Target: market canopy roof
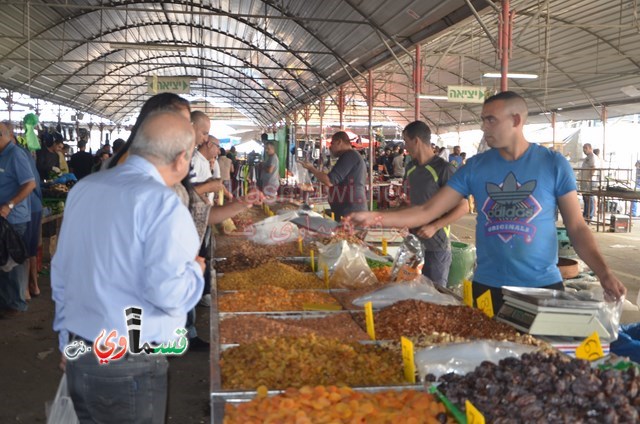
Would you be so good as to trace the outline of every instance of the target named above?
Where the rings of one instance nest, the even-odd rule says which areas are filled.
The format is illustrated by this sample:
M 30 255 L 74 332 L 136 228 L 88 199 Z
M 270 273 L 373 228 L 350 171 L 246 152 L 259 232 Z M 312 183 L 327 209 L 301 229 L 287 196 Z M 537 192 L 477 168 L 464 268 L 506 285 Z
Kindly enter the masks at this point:
M 423 94 L 444 95 L 447 85 L 483 85 L 494 90 L 496 81 L 483 77 L 485 72 L 500 70 L 496 47 L 500 3 L 487 0 L 364 0 L 305 0 L 149 1 L 123 0 L 106 1 L 86 0 L 23 1 L 1 0 L 4 22 L 0 35 L 0 86 L 101 116 L 119 122 L 138 109 L 153 91 L 171 86 L 164 77 L 172 77 L 172 86 L 216 103 L 231 107 L 265 128 L 297 112 L 300 122 L 304 105 L 308 105 L 308 121 L 318 120 L 320 96 L 327 98 L 324 120 L 337 120 L 336 91 L 342 85 L 347 93 L 347 121 L 366 117 L 365 79 L 369 70 L 374 70 L 374 94 L 375 120 L 390 120 L 402 125 L 413 120 L 413 45 L 422 44 Z M 535 80 L 512 79 L 509 86 L 531 99 L 532 119 L 550 119 L 547 115 L 534 116 L 562 108 L 558 119 L 598 118 L 601 104 L 608 104 L 610 116 L 640 111 L 638 1 L 624 0 L 615 3 L 592 0 L 513 0 L 510 7 L 515 11 L 511 71 L 538 74 Z M 422 117 L 436 127 L 477 123 L 480 106 L 422 99 Z

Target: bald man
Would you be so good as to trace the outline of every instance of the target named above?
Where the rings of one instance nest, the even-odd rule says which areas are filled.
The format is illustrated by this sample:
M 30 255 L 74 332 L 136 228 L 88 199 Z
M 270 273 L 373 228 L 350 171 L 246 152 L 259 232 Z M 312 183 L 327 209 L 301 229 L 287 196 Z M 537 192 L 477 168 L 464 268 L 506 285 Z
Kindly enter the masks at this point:
M 474 300 L 489 289 L 496 314 L 503 302 L 501 286 L 512 286 L 563 289 L 562 278 L 557 267 L 557 240 L 554 211 L 559 207 L 566 228 L 577 253 L 597 275 L 608 299 L 618 299 L 626 293 L 626 289 L 605 263 L 590 230 L 582 217 L 577 195 L 575 175 L 568 161 L 560 154 L 527 141 L 522 132 L 528 113 L 526 101 L 516 93 L 507 91 L 488 98 L 484 103 L 481 115 L 484 138 L 492 149 L 469 159 L 434 197 L 423 205 L 389 213 L 361 212 L 352 215 L 349 220 L 356 225 L 372 225 L 379 222 L 383 225 L 413 228 L 430 223 L 456 207 L 465 196 L 473 195 L 478 205 L 476 236 L 478 260 L 473 283 Z
M 187 175 L 195 140 L 194 131 L 188 119 L 177 112 L 159 112 L 145 117 L 130 147 L 130 156 L 124 164 L 82 179 L 69 194 L 56 254 L 52 261 L 51 282 L 53 298 L 56 304 L 54 330 L 60 332 L 59 349 L 68 355 L 67 345 L 74 343 L 93 347 L 89 354 L 69 356 L 66 365 L 67 380 L 74 407 L 80 422 L 123 423 L 165 423 L 168 359 L 162 355 L 150 355 L 138 350 L 144 343 L 173 345 L 185 324 L 187 312 L 196 305 L 202 295 L 204 261 L 197 256 L 201 242 L 190 214 L 171 188 Z M 115 340 L 130 333 L 125 311 L 132 307 L 142 308 L 139 340 L 129 340 L 124 357 L 101 349 L 100 333 L 118 332 Z
M 194 130 L 196 134 L 196 147 L 198 147 L 204 143 L 208 141 L 211 124 L 210 118 L 204 112 L 196 110 L 191 112 L 191 120 Z

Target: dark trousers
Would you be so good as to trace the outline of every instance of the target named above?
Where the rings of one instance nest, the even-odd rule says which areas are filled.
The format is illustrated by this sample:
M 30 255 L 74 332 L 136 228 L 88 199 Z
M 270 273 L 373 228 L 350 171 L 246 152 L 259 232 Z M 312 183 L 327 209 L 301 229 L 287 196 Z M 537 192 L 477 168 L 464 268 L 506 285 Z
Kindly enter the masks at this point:
M 168 361 L 163 355 L 127 355 L 119 360 L 101 365 L 94 353 L 90 352 L 72 361 L 67 361 L 66 370 L 69 389 L 76 413 L 81 424 L 110 423 L 165 424 L 168 380 Z
M 425 251 L 424 254 L 425 258 L 424 265 L 422 269 L 422 274 L 429 279 L 435 284 L 443 287 L 447 286 L 449 272 L 452 260 L 452 254 L 451 250 L 445 250 L 443 251 Z
M 494 314 L 498 315 L 497 314 L 504 303 L 504 301 L 501 287 L 493 287 L 489 286 L 473 281 L 472 286 L 474 306 L 477 306 L 477 298 L 483 294 L 488 290 L 491 292 L 491 296 Z M 561 282 L 546 286 L 539 288 L 564 291 L 564 287 L 562 282 Z
M 587 220 L 592 220 L 594 215 L 595 209 L 595 196 L 591 195 L 583 194 L 583 200 L 584 204 L 583 213 L 583 217 Z

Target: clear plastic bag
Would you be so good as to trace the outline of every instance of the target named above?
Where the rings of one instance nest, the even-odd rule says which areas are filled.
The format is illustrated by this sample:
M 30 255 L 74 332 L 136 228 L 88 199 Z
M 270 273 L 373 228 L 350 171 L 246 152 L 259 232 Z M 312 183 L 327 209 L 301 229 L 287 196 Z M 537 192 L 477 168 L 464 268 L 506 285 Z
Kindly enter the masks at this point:
M 295 212 L 287 214 L 277 215 L 265 219 L 252 225 L 252 233 L 249 239 L 256 243 L 266 245 L 271 245 L 294 241 L 298 239 L 299 235 L 299 231 L 297 226 L 289 221 L 292 217 L 298 216 Z
M 63 374 L 54 399 L 51 403 L 46 405 L 47 424 L 57 424 L 61 423 L 70 424 L 77 424 L 79 423 L 68 388 L 66 374 Z
M 365 303 L 371 301 L 373 308 L 383 308 L 399 301 L 409 299 L 418 300 L 441 305 L 460 305 L 460 302 L 452 296 L 441 293 L 436 289 L 433 283 L 426 277 L 422 275 L 413 281 L 391 284 L 366 294 L 355 299 L 352 303 L 357 306 L 363 307 Z
M 293 176 L 299 185 L 311 185 L 311 178 L 308 170 L 303 167 L 301 163 L 296 161 L 294 164 L 292 171 Z
M 510 357 L 520 358 L 521 354 L 533 352 L 539 348 L 532 346 L 503 341 L 483 340 L 475 341 L 433 346 L 417 351 L 414 356 L 416 366 L 420 379 L 424 381 L 426 376 L 430 374 L 438 377 L 450 373 L 454 373 L 462 375 L 472 371 L 484 361 L 489 361 L 497 364 L 500 360 Z
M 399 248 L 394 261 L 391 273 L 391 281 L 395 281 L 412 280 L 421 275 L 422 268 L 424 264 L 424 254 L 421 242 L 415 235 L 408 234 Z
M 355 289 L 369 286 L 377 284 L 377 279 L 367 264 L 365 256 L 358 246 L 353 246 L 343 240 L 319 247 L 319 254 L 317 274 L 319 278 L 324 278 L 324 272 L 325 266 L 329 273 L 329 283 L 332 288 L 340 288 Z

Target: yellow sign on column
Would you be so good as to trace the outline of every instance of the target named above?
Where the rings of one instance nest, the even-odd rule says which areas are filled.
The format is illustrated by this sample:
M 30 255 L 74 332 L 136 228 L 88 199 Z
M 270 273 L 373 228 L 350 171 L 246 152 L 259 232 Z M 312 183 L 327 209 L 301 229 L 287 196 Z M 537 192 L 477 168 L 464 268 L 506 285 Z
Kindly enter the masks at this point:
M 401 341 L 402 353 L 404 368 L 404 376 L 407 381 L 411 383 L 416 383 L 415 374 L 414 345 L 412 341 L 405 337 L 401 337 Z
M 581 359 L 592 361 L 602 358 L 604 356 L 604 352 L 597 332 L 595 332 L 588 337 L 577 347 L 576 352 L 576 358 Z
M 478 309 L 482 310 L 490 319 L 494 316 L 494 313 L 492 301 L 491 294 L 490 290 L 488 290 L 477 298 L 476 301 Z
M 366 328 L 367 332 L 370 337 L 372 340 L 376 340 L 373 314 L 372 303 L 370 300 L 369 302 L 365 303 L 364 310 L 365 308 Z

